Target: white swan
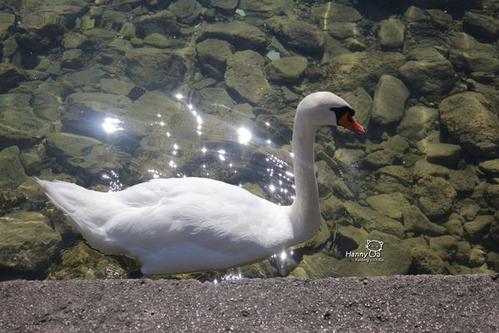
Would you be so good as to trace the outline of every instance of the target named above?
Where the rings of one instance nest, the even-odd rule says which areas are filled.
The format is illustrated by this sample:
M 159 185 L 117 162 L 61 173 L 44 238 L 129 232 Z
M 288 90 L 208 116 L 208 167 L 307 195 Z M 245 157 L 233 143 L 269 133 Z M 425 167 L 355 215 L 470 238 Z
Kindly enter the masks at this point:
M 142 264 L 141 271 L 145 274 L 163 274 L 223 269 L 259 260 L 281 251 L 284 247 L 305 241 L 317 231 L 321 221 L 316 178 L 315 180 L 313 147 L 316 129 L 322 125 L 340 125 L 360 134 L 366 131 L 353 117 L 354 111 L 346 101 L 331 92 L 317 92 L 309 95 L 300 102 L 296 112 L 292 142 L 293 148 L 296 198 L 291 206 L 280 206 L 256 196 L 242 188 L 215 180 L 195 177 L 158 179 L 132 186 L 122 191 L 105 193 L 85 189 L 75 184 L 59 181 L 38 181 L 51 201 L 67 215 L 91 246 L 105 253 L 112 254 L 122 253 L 138 258 Z

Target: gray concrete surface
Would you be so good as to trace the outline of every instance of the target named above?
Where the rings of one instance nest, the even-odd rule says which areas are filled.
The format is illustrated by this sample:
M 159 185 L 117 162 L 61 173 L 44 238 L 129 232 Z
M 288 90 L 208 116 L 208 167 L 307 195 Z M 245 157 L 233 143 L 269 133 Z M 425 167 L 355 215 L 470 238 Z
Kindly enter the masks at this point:
M 72 281 L 10 281 L 0 283 L 0 332 L 240 332 L 499 332 L 499 276 L 482 276 L 402 276 L 371 278 L 336 278 L 317 280 L 272 279 L 266 280 L 242 280 L 216 284 L 193 281 L 142 280 Z

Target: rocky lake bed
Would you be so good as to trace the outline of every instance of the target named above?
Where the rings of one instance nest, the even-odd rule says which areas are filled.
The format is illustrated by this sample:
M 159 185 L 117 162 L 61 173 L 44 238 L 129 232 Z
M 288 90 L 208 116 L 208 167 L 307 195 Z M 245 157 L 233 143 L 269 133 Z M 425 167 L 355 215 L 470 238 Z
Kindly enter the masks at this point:
M 499 2 L 492 0 L 455 1 L 441 0 L 412 0 L 402 1 L 356 0 L 319 1 L 303 0 L 97 0 L 7 1 L 0 2 L 0 281 L 18 278 L 55 279 L 132 278 L 140 266 L 131 258 L 105 255 L 91 248 L 66 222 L 63 214 L 51 205 L 33 178 L 66 180 L 100 191 L 118 190 L 157 177 L 204 176 L 235 184 L 277 203 L 288 204 L 293 200 L 292 160 L 290 146 L 294 111 L 299 100 L 308 93 L 324 90 L 333 91 L 353 105 L 358 119 L 369 131 L 361 138 L 340 129 L 318 131 L 315 152 L 323 226 L 317 235 L 310 241 L 264 261 L 225 272 L 207 272 L 170 276 L 174 278 L 220 279 L 287 276 L 299 278 L 420 274 L 492 274 L 499 271 Z

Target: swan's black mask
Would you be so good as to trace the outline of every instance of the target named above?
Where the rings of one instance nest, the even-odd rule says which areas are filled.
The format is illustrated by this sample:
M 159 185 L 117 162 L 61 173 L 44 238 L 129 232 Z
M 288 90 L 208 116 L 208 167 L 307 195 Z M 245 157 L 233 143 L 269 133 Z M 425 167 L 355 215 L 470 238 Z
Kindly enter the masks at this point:
M 330 108 L 331 111 L 335 112 L 337 121 L 337 125 L 348 129 L 358 134 L 366 134 L 366 129 L 354 118 L 355 112 L 351 107 L 347 106 L 343 106 L 336 108 Z

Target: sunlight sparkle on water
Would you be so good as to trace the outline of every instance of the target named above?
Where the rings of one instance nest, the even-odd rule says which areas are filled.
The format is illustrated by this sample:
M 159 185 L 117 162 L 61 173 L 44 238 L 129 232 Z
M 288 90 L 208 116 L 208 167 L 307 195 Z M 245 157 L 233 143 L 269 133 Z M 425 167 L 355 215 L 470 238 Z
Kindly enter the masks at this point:
M 176 99 L 181 100 L 185 97 L 180 93 L 176 93 L 175 96 Z
M 105 132 L 111 134 L 124 129 L 119 125 L 122 124 L 122 121 L 116 118 L 106 117 L 103 122 L 102 124 L 102 128 L 103 128 Z
M 244 145 L 248 144 L 251 141 L 252 137 L 252 132 L 247 129 L 243 127 L 240 127 L 238 130 L 239 143 L 240 143 Z

